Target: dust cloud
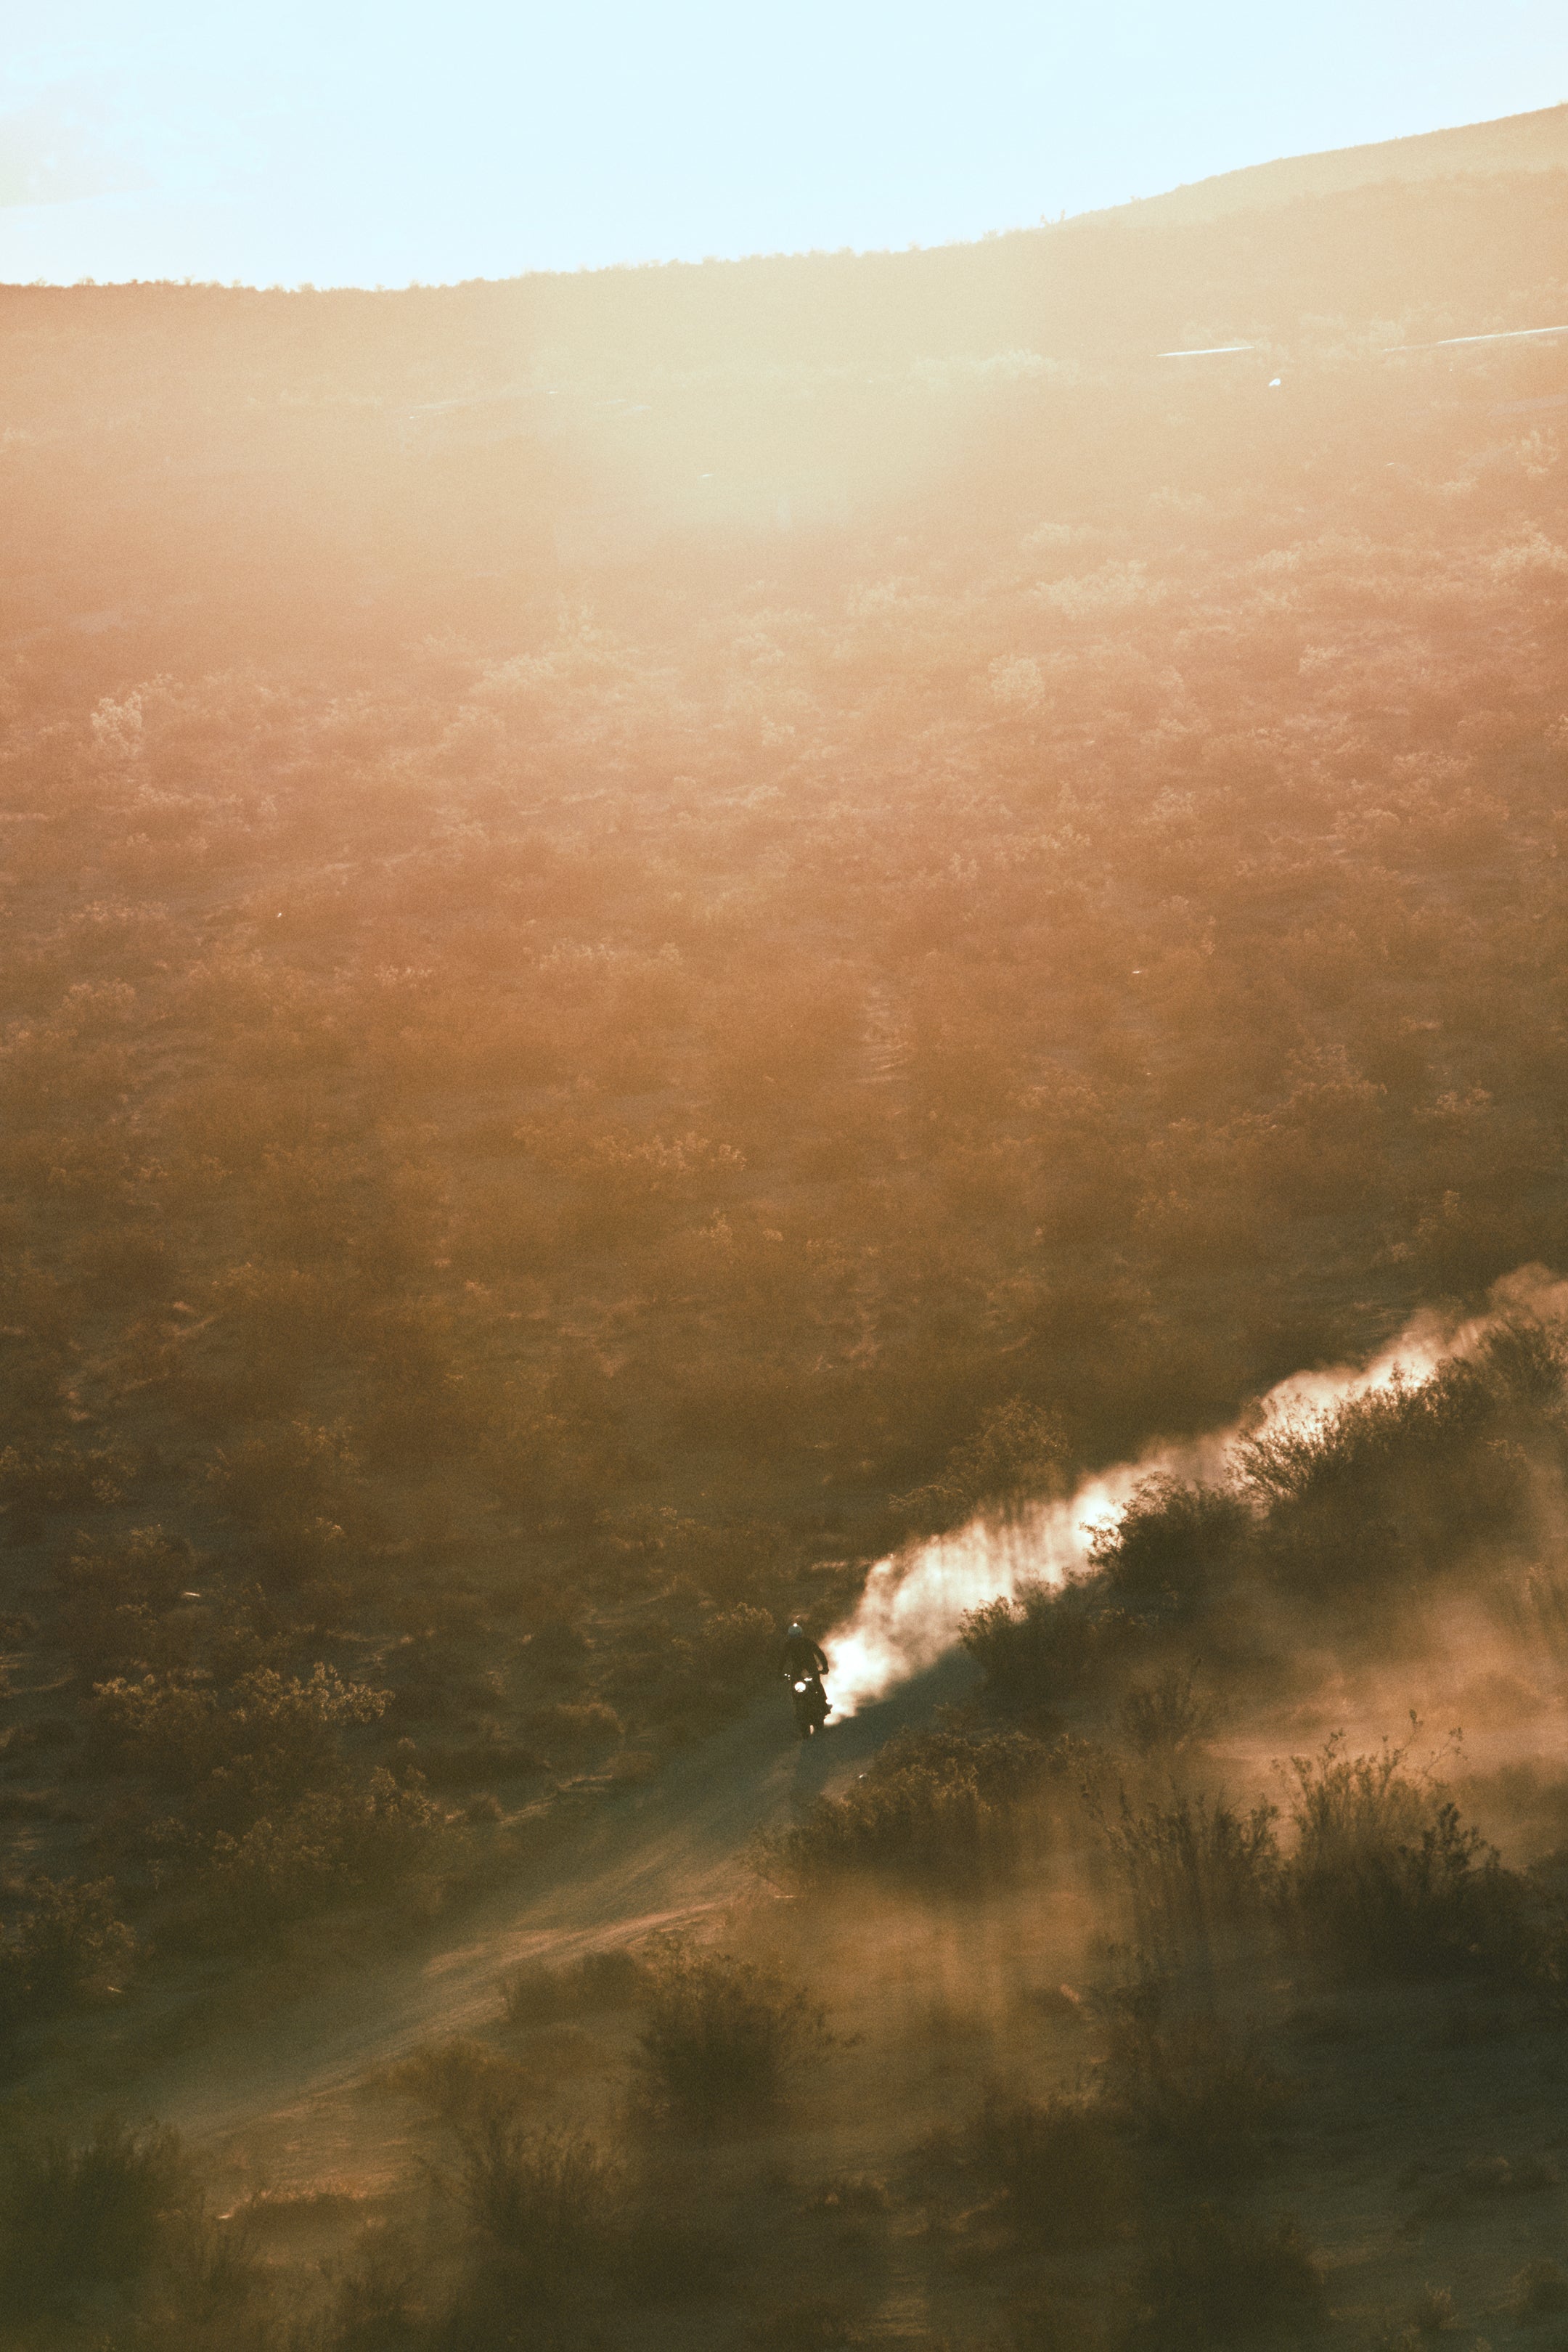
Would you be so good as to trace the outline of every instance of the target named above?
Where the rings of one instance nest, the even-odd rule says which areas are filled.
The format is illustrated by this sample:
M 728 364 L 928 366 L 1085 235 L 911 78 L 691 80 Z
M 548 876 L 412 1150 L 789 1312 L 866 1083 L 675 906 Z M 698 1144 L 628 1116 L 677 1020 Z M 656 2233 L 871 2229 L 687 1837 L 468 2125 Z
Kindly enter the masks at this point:
M 1163 1478 L 1209 1486 L 1233 1483 L 1237 1444 L 1263 1431 L 1322 1423 L 1346 1402 L 1396 1387 L 1418 1389 L 1447 1362 L 1473 1352 L 1508 1314 L 1526 1311 L 1546 1325 L 1568 1320 L 1568 1285 L 1526 1266 L 1495 1285 L 1489 1312 L 1455 1325 L 1426 1308 L 1413 1317 L 1394 1340 L 1361 1365 L 1303 1370 L 1279 1381 L 1253 1407 L 1224 1428 L 1179 1442 L 1161 1444 L 1082 1479 L 1067 1497 L 1030 1504 L 1004 1517 L 981 1515 L 955 1532 L 934 1538 L 875 1563 L 854 1614 L 825 1640 L 835 1712 L 845 1719 L 935 1664 L 960 1641 L 965 1614 L 996 1600 L 1013 1600 L 1033 1586 L 1058 1586 L 1088 1572 L 1139 1488 Z

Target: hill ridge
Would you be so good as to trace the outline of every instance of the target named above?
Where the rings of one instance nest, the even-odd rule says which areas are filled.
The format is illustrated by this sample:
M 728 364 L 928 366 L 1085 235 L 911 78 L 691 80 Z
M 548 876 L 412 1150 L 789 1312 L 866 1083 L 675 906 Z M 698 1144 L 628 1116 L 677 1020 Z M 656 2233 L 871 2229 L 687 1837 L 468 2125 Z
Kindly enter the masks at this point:
M 1333 194 L 1377 182 L 1568 169 L 1568 101 L 1549 108 L 1383 141 L 1278 158 L 1193 181 L 1147 197 L 1069 216 L 1066 226 L 1132 215 L 1163 224 L 1199 223 L 1237 212 L 1268 209 L 1305 197 Z

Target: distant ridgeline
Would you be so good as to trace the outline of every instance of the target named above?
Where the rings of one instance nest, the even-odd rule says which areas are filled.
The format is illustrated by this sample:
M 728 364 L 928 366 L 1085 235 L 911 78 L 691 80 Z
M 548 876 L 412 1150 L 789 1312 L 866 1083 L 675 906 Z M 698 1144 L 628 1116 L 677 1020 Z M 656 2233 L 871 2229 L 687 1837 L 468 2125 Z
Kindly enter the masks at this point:
M 1458 174 L 1489 176 L 1529 171 L 1555 172 L 1568 168 L 1568 103 L 1526 114 L 1357 147 L 1279 160 L 1215 176 L 1121 208 L 1083 217 L 1100 220 L 1128 216 L 1163 223 L 1209 221 L 1233 212 L 1253 211 L 1374 184 L 1431 181 Z
M 984 531 L 1030 508 L 1083 520 L 1169 484 L 1214 429 L 1235 437 L 1238 463 L 1261 433 L 1294 447 L 1302 430 L 1368 430 L 1438 397 L 1549 402 L 1568 383 L 1568 338 L 1490 353 L 1484 384 L 1391 349 L 1458 336 L 1568 323 L 1568 107 L 1497 123 L 1261 166 L 1094 216 L 928 251 L 824 254 L 617 269 L 393 292 L 287 292 L 164 285 L 0 289 L 0 471 L 8 523 L 0 564 L 13 629 L 83 638 L 65 665 L 116 676 L 185 650 L 216 655 L 236 619 L 272 647 L 379 643 L 389 623 L 489 632 L 581 575 L 635 570 L 679 547 L 685 564 L 748 565 L 758 543 L 808 541 L 820 562 L 837 534 L 921 525 Z M 1264 418 L 1257 396 L 1283 377 L 1284 415 Z M 1229 344 L 1246 349 L 1189 362 L 1155 355 Z

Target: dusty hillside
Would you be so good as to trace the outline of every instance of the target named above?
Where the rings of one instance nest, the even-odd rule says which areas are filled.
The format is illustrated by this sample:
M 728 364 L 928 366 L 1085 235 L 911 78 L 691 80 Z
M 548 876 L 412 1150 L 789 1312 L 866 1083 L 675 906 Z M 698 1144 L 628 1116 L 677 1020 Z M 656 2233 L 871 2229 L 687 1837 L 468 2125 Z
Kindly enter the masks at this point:
M 273 2018 L 283 2111 L 223 2156 L 247 2253 L 163 2141 L 48 2147 L 20 2108 L 5 2221 L 34 2341 L 318 2342 L 340 2351 L 509 2343 L 520 2296 L 560 2342 L 1213 2343 L 1268 2320 L 1369 2344 L 1454 2315 L 1420 2293 L 1418 2217 L 1477 2216 L 1454 2307 L 1490 2327 L 1550 2321 L 1549 2228 L 1559 1981 L 1561 1331 L 1531 1276 L 1431 1382 L 1200 1480 L 1150 1487 L 1061 1604 L 1042 1592 L 973 1621 L 970 1711 L 827 1746 L 838 1812 L 784 1793 L 769 1673 L 784 1623 L 838 1624 L 879 1556 L 973 1518 L 1010 1525 L 1088 1471 L 1228 1423 L 1288 1372 L 1370 1357 L 1420 1308 L 1451 1337 L 1516 1268 L 1568 1264 L 1563 1163 L 1568 358 L 1559 339 L 1407 348 L 1561 322 L 1567 186 L 1524 118 L 1510 169 L 1350 185 L 1205 221 L 1131 214 L 929 255 L 834 256 L 371 296 L 146 286 L 0 294 L 4 1407 L 4 2026 L 12 2080 L 58 2116 L 163 2101 L 197 2131 L 258 2104 L 202 2100 L 207 2070 L 265 2084 Z M 363 2071 L 437 2026 L 444 1978 L 478 2041 L 376 2089 Z M 503 1960 L 632 1938 L 626 1965 L 486 1993 Z M 110 2259 L 27 2217 L 87 2212 L 102 2179 L 128 2219 Z M 434 2210 L 364 2153 L 384 2128 L 457 2184 Z M 313 2019 L 334 2120 L 310 2204 Z M 683 1955 L 632 1933 L 666 1913 L 707 1934 Z M 1378 1758 L 1414 1706 L 1439 1750 Z M 394 2229 L 346 2256 L 372 2188 Z

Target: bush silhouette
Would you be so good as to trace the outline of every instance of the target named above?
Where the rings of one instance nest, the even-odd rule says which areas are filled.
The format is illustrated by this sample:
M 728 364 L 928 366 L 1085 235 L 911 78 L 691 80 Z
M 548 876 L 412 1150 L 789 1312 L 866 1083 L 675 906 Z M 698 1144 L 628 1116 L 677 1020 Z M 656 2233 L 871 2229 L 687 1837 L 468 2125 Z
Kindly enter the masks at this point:
M 638 2039 L 636 2070 L 647 2111 L 700 2131 L 764 2121 L 784 2098 L 802 2072 L 827 2053 L 831 2042 L 822 2013 L 801 1990 L 753 1965 L 725 1954 L 684 1952 L 660 1965 L 647 1999 L 646 2021 Z
M 1049 1791 L 1065 1776 L 1065 1759 L 1040 1742 L 1019 1733 L 969 1734 L 932 1730 L 900 1733 L 880 1750 L 864 1774 L 842 1795 L 817 1799 L 800 1822 L 760 1842 L 754 1859 L 766 1875 L 795 1886 L 822 1885 L 856 1872 L 872 1872 L 920 1883 L 934 1890 L 985 1883 L 1014 1869 L 1049 1836 Z
M 1115 1721 L 1121 1739 L 1139 1756 L 1176 1756 L 1200 1743 L 1215 1724 L 1215 1705 L 1199 1692 L 1194 1674 L 1173 1665 L 1150 1683 L 1134 1685 L 1121 1698 Z
M 635 2006 L 647 1993 L 654 1975 L 654 1963 L 624 1945 L 586 1953 L 573 1962 L 556 1966 L 540 1962 L 524 1963 L 502 1979 L 503 2011 L 508 2025 L 527 2030 L 603 2011 L 620 2011 Z
M 1136 1808 L 1122 1790 L 1116 1811 L 1103 1817 L 1110 1851 L 1127 1885 L 1140 1937 L 1157 1948 L 1204 1941 L 1217 1929 L 1258 1922 L 1275 1911 L 1279 1896 L 1281 1864 L 1272 1804 L 1258 1802 L 1245 1813 L 1202 1795 L 1177 1798 L 1170 1804 Z
M 1117 2132 L 1114 2115 L 1102 2102 L 1058 2096 L 1042 2103 L 991 2100 L 973 2127 L 971 2146 L 977 2169 L 1004 2191 L 1015 2226 L 1030 2245 L 1043 2252 L 1102 2242 L 1114 2234 L 1127 2211 L 1132 2187 L 1128 2149 Z
M 1310 2326 L 1324 2315 L 1325 2303 L 1321 2276 L 1310 2247 L 1296 2221 L 1285 2217 L 1273 2225 L 1228 2216 L 1205 2204 L 1141 2266 L 1133 2286 L 1135 2308 L 1129 2342 L 1165 2352 L 1199 2352 L 1209 2346 L 1237 2344 Z
M 1114 1529 L 1096 1545 L 1096 1560 L 1109 1594 L 1128 1608 L 1177 1605 L 1184 1614 L 1200 1610 L 1226 1589 L 1252 1531 L 1252 1515 L 1242 1494 L 1224 1486 L 1190 1486 L 1168 1476 L 1148 1480 L 1134 1492 Z
M 1526 2264 L 1516 2275 L 1510 2284 L 1510 2304 L 1515 2316 L 1521 2320 L 1568 2312 L 1568 2273 L 1560 2263 L 1543 2256 Z
M 136 1935 L 115 1912 L 113 1882 L 55 1881 L 38 1874 L 26 1887 L 25 1907 L 12 1924 L 0 1930 L 0 2032 L 121 1988 L 141 1949 Z
M 1507 1980 L 1528 1981 L 1540 1945 L 1540 1920 L 1526 1881 L 1506 1866 L 1477 1829 L 1464 1825 L 1456 1805 L 1407 1763 L 1409 1744 L 1352 1756 L 1336 1736 L 1314 1758 L 1291 1759 L 1292 1816 L 1298 1841 L 1281 1885 L 1281 1900 L 1293 1927 L 1343 1976 L 1395 1977 L 1474 1973 Z
M 529 2129 L 493 2110 L 463 2126 L 458 2188 L 464 2212 L 490 2242 L 519 2265 L 528 2287 L 557 2294 L 580 2273 L 601 2263 L 622 2219 L 626 2187 L 621 2168 L 582 2135 Z
M 989 1685 L 1001 1696 L 1034 1713 L 1047 1716 L 1078 1696 L 1100 1692 L 1112 1675 L 1139 1659 L 1151 1639 L 1144 1622 L 1086 1585 L 1064 1589 L 1037 1588 L 1019 1601 L 998 1600 L 971 1612 L 963 1622 L 963 1643 L 983 1669 Z
M 1005 1513 L 1059 1494 L 1065 1479 L 1067 1447 L 1060 1423 L 1049 1412 L 1019 1397 L 988 1410 L 973 1436 L 953 1448 L 937 1478 L 900 1497 L 895 1507 L 913 1528 L 931 1530 L 952 1528 L 979 1512 Z
M 1242 2172 L 1258 2163 L 1261 2134 L 1280 2122 L 1300 2101 L 1300 2087 L 1279 2075 L 1212 2014 L 1171 2015 L 1157 1986 L 1144 1985 L 1113 2001 L 1106 2020 L 1101 2093 L 1114 2112 L 1152 2144 L 1168 2150 L 1192 2177 L 1220 2179 Z
M 85 2296 L 100 2287 L 132 2285 L 149 2274 L 171 2247 L 171 2233 L 191 2224 L 199 2203 L 195 2176 L 176 2134 L 166 2130 L 135 2130 L 114 2118 L 103 2118 L 81 2142 L 56 2135 L 14 2143 L 5 2157 L 0 2210 L 8 2291 L 16 2312 L 33 2315 L 53 2300 Z
M 402 1787 L 385 1768 L 376 1768 L 362 1786 L 309 1794 L 289 1809 L 258 1818 L 240 1835 L 219 1830 L 214 1837 L 205 1870 L 195 1884 L 196 1930 L 204 1941 L 225 1944 L 253 1937 L 264 1942 L 289 1923 L 352 1892 L 384 1895 L 421 1875 L 437 1878 L 462 1866 L 469 1841 L 459 1821 L 418 1788 Z

